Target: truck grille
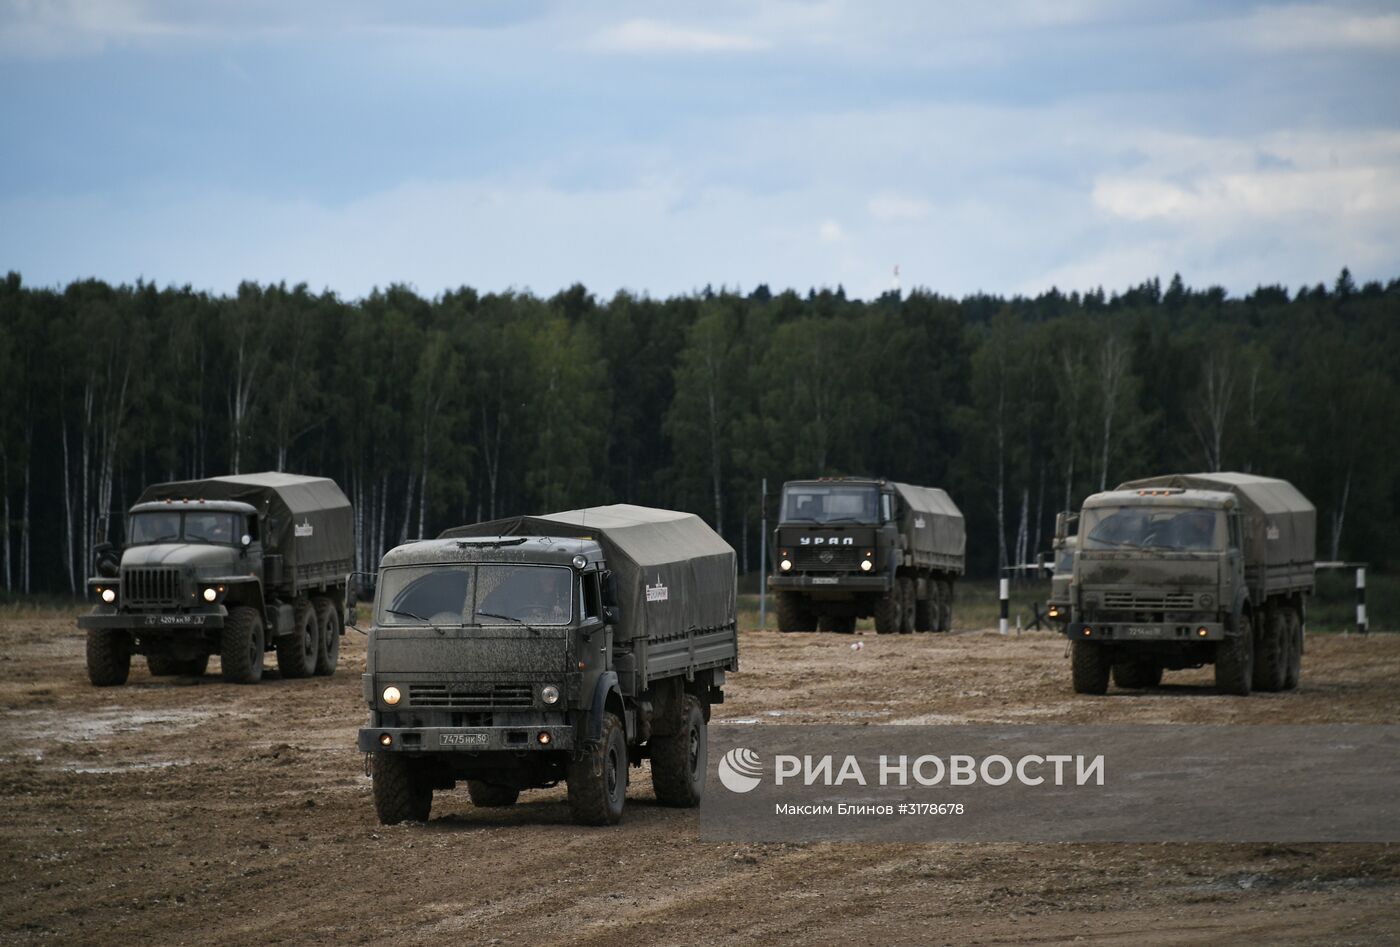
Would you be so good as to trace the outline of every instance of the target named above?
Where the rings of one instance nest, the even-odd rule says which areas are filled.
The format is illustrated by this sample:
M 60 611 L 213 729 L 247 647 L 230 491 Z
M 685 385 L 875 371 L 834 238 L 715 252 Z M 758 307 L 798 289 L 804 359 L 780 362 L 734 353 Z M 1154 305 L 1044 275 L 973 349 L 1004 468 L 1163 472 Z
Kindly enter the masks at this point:
M 530 708 L 533 704 L 533 689 L 531 685 L 497 685 L 488 687 L 450 684 L 409 684 L 408 689 L 408 702 L 411 707 L 467 711 L 497 708 Z
M 144 607 L 174 607 L 183 604 L 179 569 L 164 567 L 152 568 L 131 568 L 124 571 L 122 578 L 122 603 L 127 606 Z
M 1195 608 L 1196 596 L 1192 593 L 1137 593 L 1129 591 L 1104 592 L 1103 607 L 1112 610 L 1137 611 L 1185 611 Z
M 842 570 L 849 571 L 856 568 L 861 557 L 858 549 L 853 546 L 799 546 L 794 552 L 793 560 L 795 568 L 799 570 Z

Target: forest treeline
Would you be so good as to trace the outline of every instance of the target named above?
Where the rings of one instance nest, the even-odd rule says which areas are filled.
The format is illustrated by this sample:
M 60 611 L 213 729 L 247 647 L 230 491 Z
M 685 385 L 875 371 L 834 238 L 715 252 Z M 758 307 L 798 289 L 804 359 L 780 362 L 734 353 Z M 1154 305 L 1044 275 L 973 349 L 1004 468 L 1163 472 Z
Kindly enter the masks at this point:
M 758 569 L 760 482 L 823 474 L 879 475 L 947 488 L 967 516 L 970 570 L 982 575 L 1048 547 L 1055 512 L 1123 479 L 1176 470 L 1243 469 L 1292 479 L 1319 507 L 1319 557 L 1364 559 L 1383 567 L 1400 531 L 1400 453 L 1395 449 L 1400 341 L 1400 280 L 1357 286 L 1345 270 L 1331 286 L 1263 287 L 1242 298 L 1153 279 L 1123 294 L 1049 292 L 1034 298 L 981 295 L 956 299 L 921 291 L 858 302 L 840 292 L 707 291 L 660 300 L 623 292 L 602 300 L 578 285 L 551 297 L 459 289 L 431 299 L 397 285 L 352 302 L 300 286 L 244 284 L 230 297 L 183 288 L 77 281 L 64 288 L 28 287 L 12 272 L 0 287 L 0 577 L 7 592 L 81 591 L 94 543 L 122 539 L 122 513 L 148 482 L 268 469 L 332 476 L 358 511 L 360 567 L 369 568 L 394 544 L 475 519 L 615 502 L 671 507 L 699 512 L 739 550 L 744 568 Z

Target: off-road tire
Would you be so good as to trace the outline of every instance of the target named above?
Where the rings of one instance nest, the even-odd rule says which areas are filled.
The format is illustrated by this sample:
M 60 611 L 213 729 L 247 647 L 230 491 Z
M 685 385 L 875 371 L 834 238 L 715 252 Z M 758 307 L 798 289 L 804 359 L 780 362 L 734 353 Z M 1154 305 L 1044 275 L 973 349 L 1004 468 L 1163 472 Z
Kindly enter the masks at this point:
M 378 751 L 373 754 L 372 785 L 376 813 L 381 824 L 390 825 L 406 822 L 426 822 L 430 814 L 433 790 L 429 779 L 418 762 L 401 753 Z
M 817 616 L 813 611 L 805 607 L 802 596 L 796 593 L 783 591 L 777 594 L 776 608 L 779 631 L 784 633 L 811 632 L 817 630 Z
M 284 679 L 301 678 L 313 675 L 316 671 L 320 634 L 315 611 L 310 601 L 295 605 L 294 630 L 291 634 L 277 636 L 275 644 L 279 672 Z
M 1071 660 L 1073 688 L 1076 694 L 1102 695 L 1107 692 L 1112 662 L 1111 656 L 1105 647 L 1093 642 L 1076 640 L 1071 642 Z
M 914 630 L 918 632 L 927 632 L 935 630 L 939 611 L 939 604 L 936 597 L 937 586 L 930 580 L 927 584 L 931 596 L 923 599 L 916 599 L 914 613 Z
M 695 807 L 701 802 L 707 771 L 707 729 L 701 704 L 694 696 L 686 694 L 683 705 L 683 726 L 679 733 L 669 736 L 652 738 L 650 742 L 651 770 L 652 783 L 657 799 L 664 805 L 687 808 Z
M 900 596 L 900 588 L 897 583 L 888 593 L 877 601 L 874 608 L 874 620 L 875 628 L 878 634 L 889 634 L 899 632 L 902 614 L 902 604 Z
M 477 780 L 467 780 L 467 786 L 469 795 L 474 806 L 481 808 L 497 808 L 510 806 L 516 803 L 520 794 L 520 790 L 513 788 L 496 785 Z
M 1114 684 L 1121 689 L 1145 689 L 1160 686 L 1163 674 L 1163 666 L 1149 657 L 1116 661 L 1113 665 L 1112 674 Z
M 261 680 L 265 659 L 265 643 L 263 619 L 256 609 L 245 606 L 233 608 L 225 622 L 221 637 L 221 676 L 226 682 L 244 684 L 256 684 Z
M 1270 606 L 1266 611 L 1261 632 L 1256 640 L 1252 678 L 1252 689 L 1261 692 L 1278 692 L 1284 688 L 1290 649 L 1288 638 L 1289 624 L 1283 608 Z
M 129 676 L 132 651 L 131 637 L 127 632 L 116 629 L 95 629 L 87 631 L 86 650 L 86 664 L 88 676 L 91 684 L 98 687 L 117 686 L 125 684 Z
M 905 577 L 898 580 L 899 595 L 901 606 L 899 633 L 904 634 L 910 634 L 914 632 L 916 599 L 916 585 L 913 579 Z
M 312 601 L 319 630 L 317 660 L 315 674 L 321 676 L 332 676 L 338 665 L 343 627 L 339 619 L 339 611 L 328 597 L 316 596 Z
M 1214 673 L 1216 689 L 1221 693 L 1242 696 L 1250 695 L 1253 676 L 1253 629 L 1247 628 L 1227 637 L 1216 646 Z
M 1285 690 L 1294 690 L 1298 685 L 1301 674 L 1301 663 L 1304 644 L 1304 628 L 1298 609 L 1290 608 L 1286 610 L 1288 625 L 1288 659 L 1283 686 Z
M 566 775 L 568 801 L 574 822 L 585 825 L 601 825 L 616 824 L 622 817 L 625 801 L 628 772 L 627 749 L 623 724 L 614 713 L 605 712 L 599 744 L 583 751 L 579 758 L 570 761 Z

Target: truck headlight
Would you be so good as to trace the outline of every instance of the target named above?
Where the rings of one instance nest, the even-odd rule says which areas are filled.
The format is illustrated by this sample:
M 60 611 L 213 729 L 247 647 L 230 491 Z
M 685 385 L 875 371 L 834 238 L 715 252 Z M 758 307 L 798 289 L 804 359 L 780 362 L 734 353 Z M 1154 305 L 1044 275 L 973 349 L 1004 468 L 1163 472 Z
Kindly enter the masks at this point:
M 557 687 L 553 685 L 545 685 L 540 692 L 540 696 L 544 703 L 554 705 L 559 699 L 560 693 Z
M 209 603 L 213 603 L 216 599 L 218 595 L 217 590 L 213 587 L 205 587 L 202 593 L 203 600 Z
M 868 558 L 861 560 L 860 569 L 865 572 L 870 572 L 873 568 L 873 561 Z
M 782 559 L 779 565 L 781 571 L 786 572 L 790 572 L 793 566 L 791 559 Z
M 391 685 L 384 688 L 382 694 L 382 698 L 385 704 L 392 706 L 397 705 L 400 701 L 402 696 L 400 690 L 395 686 Z
M 111 588 L 105 588 L 98 590 L 103 603 L 112 604 L 116 601 L 117 596 L 115 590 Z

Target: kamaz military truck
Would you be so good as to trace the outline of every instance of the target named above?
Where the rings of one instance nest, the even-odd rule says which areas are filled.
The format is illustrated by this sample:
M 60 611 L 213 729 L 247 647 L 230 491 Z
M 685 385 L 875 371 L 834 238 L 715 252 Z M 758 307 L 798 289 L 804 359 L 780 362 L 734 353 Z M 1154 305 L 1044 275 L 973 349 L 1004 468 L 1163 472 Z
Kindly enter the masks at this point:
M 652 786 L 661 803 L 686 807 L 698 805 L 706 776 L 707 730 L 711 704 L 722 702 L 726 673 L 737 669 L 735 551 L 694 514 L 620 505 L 495 521 L 447 530 L 439 539 L 405 544 L 386 553 L 380 568 L 362 692 L 369 708 L 369 724 L 359 731 L 358 748 L 372 756 L 373 797 L 382 824 L 427 820 L 434 792 L 464 781 L 475 806 L 513 805 L 521 790 L 565 784 L 574 820 L 582 824 L 613 824 L 621 819 L 630 768 L 650 758 Z
M 79 618 L 79 626 L 87 631 L 87 665 L 90 681 L 97 686 L 121 685 L 128 679 L 132 653 L 144 654 L 152 675 L 203 675 L 211 655 L 219 655 L 223 679 L 234 683 L 255 683 L 262 678 L 266 650 L 275 648 L 282 677 L 334 674 L 344 631 L 343 600 L 354 549 L 352 506 L 332 480 L 273 472 L 166 483 L 148 487 L 127 515 L 125 548 L 99 550 L 96 576 L 88 584 L 98 601 L 91 613 Z
M 960 511 L 944 490 L 879 480 L 846 478 L 788 481 L 783 487 L 779 520 L 773 537 L 774 567 L 767 586 L 776 594 L 778 625 L 782 632 L 827 631 L 851 634 L 858 618 L 874 616 L 877 633 L 944 631 L 951 629 L 954 581 L 964 572 L 965 526 Z
M 1213 665 L 1217 690 L 1238 695 L 1295 688 L 1300 676 L 1307 597 L 1314 588 L 1315 509 L 1289 482 L 1242 473 L 1206 473 L 1163 476 L 1128 482 L 1085 499 L 1078 523 L 1078 547 L 1074 558 L 1070 620 L 1063 629 L 1072 642 L 1072 678 L 1076 693 L 1104 694 L 1111 675 L 1120 688 L 1141 688 L 1159 685 L 1163 671 Z M 1069 522 L 1062 514 L 1056 534 L 1064 534 Z
M 1056 538 L 1051 560 L 1045 564 L 1050 569 L 1051 585 L 1050 595 L 1047 601 L 1046 617 L 1050 620 L 1062 624 L 1068 621 L 1070 616 L 1074 555 L 1078 537 L 1071 535 L 1063 538 Z

